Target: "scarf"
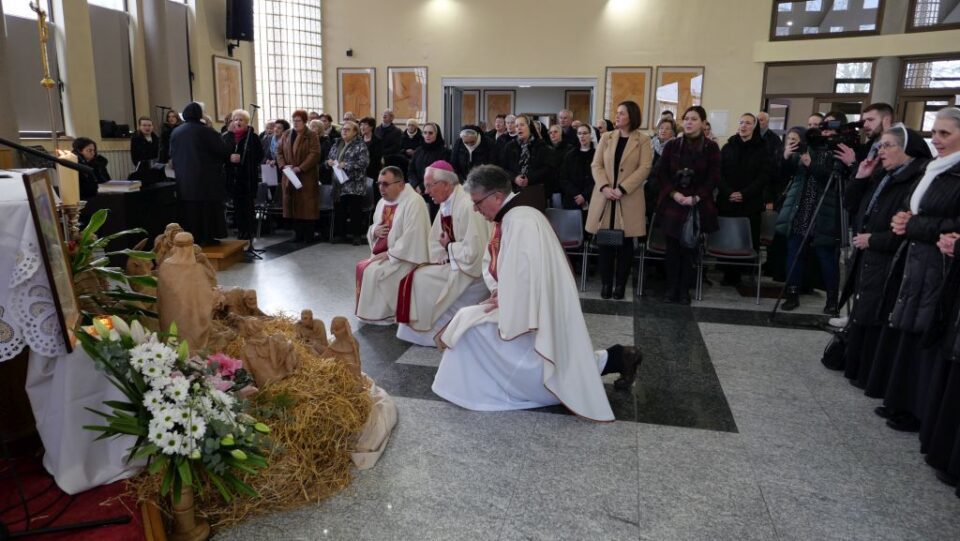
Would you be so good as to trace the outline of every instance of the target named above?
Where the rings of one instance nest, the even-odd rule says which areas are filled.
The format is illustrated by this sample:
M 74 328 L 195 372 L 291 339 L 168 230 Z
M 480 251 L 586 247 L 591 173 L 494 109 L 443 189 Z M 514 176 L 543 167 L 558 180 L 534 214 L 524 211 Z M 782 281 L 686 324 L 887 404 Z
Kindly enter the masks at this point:
M 925 172 L 910 198 L 910 211 L 915 214 L 920 214 L 920 204 L 925 194 L 937 176 L 950 169 L 958 163 L 960 163 L 960 150 L 944 157 L 939 157 L 931 161 L 927 164 Z
M 246 129 L 238 130 L 240 129 L 232 131 L 235 143 L 240 143 L 241 140 L 246 136 L 247 132 L 247 130 Z
M 893 171 L 886 174 L 874 192 L 864 214 L 866 216 L 870 215 L 879 197 L 886 186 L 892 178 L 906 168 L 912 160 L 909 160 Z
M 528 170 L 530 158 L 530 146 L 534 139 L 532 135 L 524 142 L 518 138 L 517 140 L 521 148 L 521 152 L 519 160 L 520 174 L 522 176 L 526 176 Z

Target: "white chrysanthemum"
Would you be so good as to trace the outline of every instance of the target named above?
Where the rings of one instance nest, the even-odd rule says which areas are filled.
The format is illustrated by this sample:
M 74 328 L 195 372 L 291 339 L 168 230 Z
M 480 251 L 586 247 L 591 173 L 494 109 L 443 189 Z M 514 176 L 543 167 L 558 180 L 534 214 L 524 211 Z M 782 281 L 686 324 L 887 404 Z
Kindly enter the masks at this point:
M 189 419 L 185 425 L 187 436 L 195 440 L 201 440 L 205 434 L 207 426 L 202 416 L 198 414 L 195 414 Z
M 157 419 L 153 419 L 149 424 L 148 431 L 148 440 L 152 443 L 158 446 L 161 446 L 165 435 L 167 431 L 163 425 Z
M 235 400 L 232 396 L 224 392 L 220 391 L 216 389 L 211 389 L 210 394 L 214 401 L 219 404 L 228 409 L 233 407 Z
M 181 450 L 184 438 L 183 435 L 173 432 L 167 431 L 163 436 L 160 444 L 159 445 L 163 453 L 169 455 L 178 454 L 182 454 Z
M 147 381 L 151 388 L 162 392 L 162 391 L 172 383 L 172 378 L 169 375 L 165 376 L 161 376 Z
M 176 403 L 181 404 L 185 402 L 189 394 L 189 381 L 183 377 L 179 377 L 177 378 L 173 378 L 171 382 L 164 390 L 164 395 Z
M 154 418 L 165 430 L 171 430 L 180 419 L 182 414 L 180 408 L 168 407 L 161 410 Z
M 157 390 L 152 390 L 145 393 L 144 396 L 143 403 L 146 408 L 152 412 L 159 412 L 167 404 L 161 392 Z

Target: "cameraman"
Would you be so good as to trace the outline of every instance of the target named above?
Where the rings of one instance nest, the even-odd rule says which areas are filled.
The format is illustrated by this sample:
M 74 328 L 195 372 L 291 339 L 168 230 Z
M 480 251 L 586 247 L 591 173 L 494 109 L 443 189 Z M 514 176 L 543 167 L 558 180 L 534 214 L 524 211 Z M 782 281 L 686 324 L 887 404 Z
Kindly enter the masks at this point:
M 776 231 L 788 238 L 787 255 L 787 269 L 794 269 L 787 277 L 787 288 L 786 299 L 781 308 L 785 311 L 791 311 L 799 307 L 799 294 L 802 281 L 803 261 L 797 261 L 804 248 L 803 239 L 807 234 L 807 246 L 813 249 L 819 262 L 823 286 L 828 296 L 822 313 L 835 316 L 838 310 L 840 223 L 839 183 L 835 182 L 830 185 L 829 191 L 825 191 L 832 174 L 839 173 L 845 176 L 849 167 L 841 158 L 851 147 L 839 143 L 835 148 L 829 143 L 837 134 L 836 127 L 847 123 L 844 113 L 832 112 L 825 116 L 820 133 L 813 129 L 806 131 L 806 152 L 785 154 L 784 169 L 793 170 L 793 179 L 786 192 L 783 206 L 778 216 Z M 822 198 L 822 203 L 817 213 L 817 206 Z
M 668 286 L 663 302 L 690 304 L 689 290 L 694 278 L 696 247 L 688 247 L 681 243 L 684 226 L 691 211 L 697 213 L 699 229 L 697 233 L 709 233 L 718 230 L 717 210 L 712 193 L 719 183 L 721 159 L 719 146 L 704 136 L 704 126 L 707 119 L 706 111 L 700 105 L 687 108 L 682 118 L 682 135 L 667 142 L 658 161 L 656 175 L 661 186 L 656 221 L 664 233 L 666 245 L 665 268 L 668 278 Z

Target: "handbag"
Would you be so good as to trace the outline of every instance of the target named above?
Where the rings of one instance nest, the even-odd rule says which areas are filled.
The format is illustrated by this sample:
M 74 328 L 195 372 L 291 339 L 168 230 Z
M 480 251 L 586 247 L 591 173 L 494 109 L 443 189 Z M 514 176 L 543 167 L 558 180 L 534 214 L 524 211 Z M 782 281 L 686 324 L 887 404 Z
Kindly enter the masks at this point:
M 694 249 L 699 245 L 700 239 L 700 234 L 699 213 L 695 204 L 690 209 L 681 230 L 680 238 L 679 239 L 682 246 L 688 249 Z
M 598 247 L 617 248 L 623 246 L 625 238 L 625 234 L 623 230 L 614 228 L 615 210 L 617 201 L 613 200 L 611 206 L 610 227 L 605 229 L 599 229 L 596 234 L 596 239 Z M 602 213 L 599 221 L 602 223 L 603 217 Z
M 834 333 L 824 350 L 821 362 L 827 368 L 833 370 L 842 370 L 845 366 L 845 354 L 848 338 L 848 330 L 845 328 Z

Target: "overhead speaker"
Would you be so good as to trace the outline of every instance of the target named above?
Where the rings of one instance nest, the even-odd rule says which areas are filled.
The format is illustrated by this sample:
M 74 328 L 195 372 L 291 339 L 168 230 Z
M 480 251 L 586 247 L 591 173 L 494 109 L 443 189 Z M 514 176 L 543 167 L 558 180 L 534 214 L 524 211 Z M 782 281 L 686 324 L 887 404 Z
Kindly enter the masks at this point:
M 226 0 L 226 38 L 230 40 L 254 41 L 254 35 L 253 0 Z

